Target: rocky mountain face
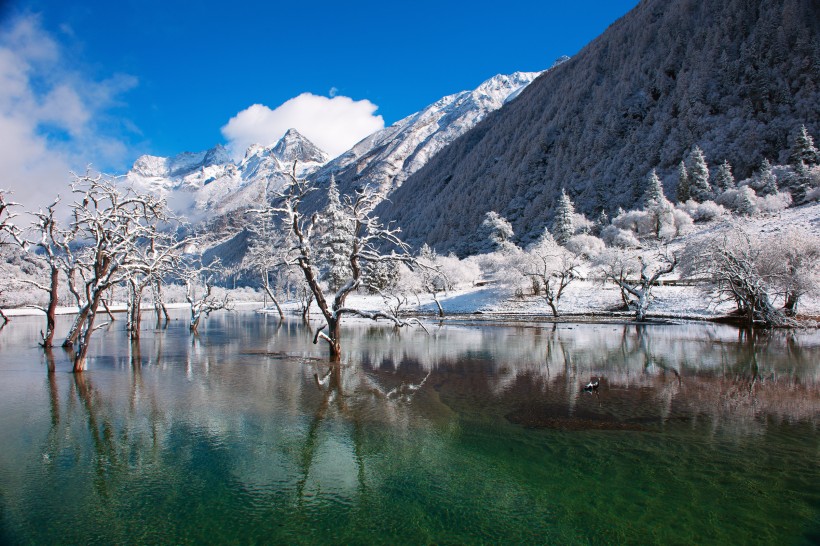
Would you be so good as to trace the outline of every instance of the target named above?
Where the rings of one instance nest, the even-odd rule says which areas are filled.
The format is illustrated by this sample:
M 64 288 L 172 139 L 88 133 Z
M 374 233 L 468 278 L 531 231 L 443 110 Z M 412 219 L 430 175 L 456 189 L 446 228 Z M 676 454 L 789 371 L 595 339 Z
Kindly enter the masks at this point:
M 138 158 L 131 170 L 126 175 L 127 182 L 137 188 L 159 194 L 166 198 L 173 209 L 195 221 L 204 217 L 212 218 L 252 204 L 260 203 L 266 189 L 276 189 L 286 182 L 285 174 L 296 160 L 300 177 L 309 175 L 328 160 L 328 156 L 295 129 L 291 129 L 273 146 L 254 145 L 248 148 L 244 157 L 238 164 L 234 162 L 225 148 L 219 145 L 208 151 L 193 153 L 187 152 L 168 158 L 145 155 Z
M 518 98 L 493 113 L 441 151 L 401 185 L 377 211 L 383 220 L 396 222 L 414 247 L 426 242 L 441 250 L 468 254 L 484 249 L 476 234 L 486 212 L 494 210 L 511 220 L 519 242 L 531 241 L 551 220 L 562 188 L 566 190 L 579 210 L 589 216 L 635 205 L 649 170 L 657 168 L 668 196 L 674 196 L 677 164 L 696 144 L 702 148 L 711 167 L 728 159 L 738 180 L 750 175 L 764 158 L 783 163 L 790 135 L 803 124 L 816 136 L 820 130 L 820 3 L 814 0 L 645 0 L 570 60 L 549 71 L 524 89 Z

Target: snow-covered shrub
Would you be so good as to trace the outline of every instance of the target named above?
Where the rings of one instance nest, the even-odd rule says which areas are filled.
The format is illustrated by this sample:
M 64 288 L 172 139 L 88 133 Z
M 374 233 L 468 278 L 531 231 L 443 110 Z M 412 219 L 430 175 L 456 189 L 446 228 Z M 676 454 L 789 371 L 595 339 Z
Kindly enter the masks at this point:
M 653 228 L 650 215 L 645 210 L 630 210 L 615 217 L 612 221 L 612 225 L 623 230 L 632 232 L 638 235 L 646 234 L 651 232 Z
M 566 243 L 565 248 L 576 255 L 590 259 L 595 257 L 607 247 L 604 241 L 597 237 L 591 235 L 582 234 L 571 237 Z
M 747 185 L 743 185 L 735 189 L 729 189 L 716 198 L 716 202 L 721 205 L 737 214 L 750 216 L 755 214 L 757 210 L 756 201 L 757 203 L 757 197 L 753 189 Z
M 712 221 L 726 214 L 727 210 L 722 206 L 712 201 L 707 201 L 700 203 L 690 200 L 679 205 L 678 208 L 690 216 L 692 221 L 696 223 L 704 223 Z
M 573 216 L 573 222 L 574 230 L 575 234 L 581 235 L 591 233 L 593 230 L 596 223 L 586 218 L 586 216 L 580 213 L 574 213 Z
M 820 201 L 820 187 L 818 187 L 813 189 L 808 192 L 806 198 L 807 202 L 809 202 Z
M 250 287 L 236 287 L 238 288 L 227 290 L 231 300 L 235 302 L 259 302 L 264 300 L 263 292 L 257 289 Z
M 692 219 L 685 211 L 674 208 L 668 203 L 649 207 L 644 210 L 633 210 L 621 214 L 612 220 L 612 225 L 624 231 L 631 231 L 640 238 L 653 237 L 666 240 L 679 236 L 689 230 L 692 225 Z M 602 238 L 605 238 L 602 230 Z
M 786 192 L 779 192 L 762 197 L 759 197 L 756 204 L 757 212 L 768 213 L 778 212 L 787 208 L 791 205 L 792 199 L 790 194 Z
M 609 225 L 601 231 L 601 238 L 608 246 L 624 248 L 633 248 L 640 247 L 640 243 L 634 233 L 630 230 L 622 229 L 614 225 Z
M 439 256 L 438 261 L 440 269 L 447 279 L 451 288 L 457 289 L 473 285 L 481 276 L 482 273 L 476 262 L 468 259 L 461 260 L 453 254 L 446 256 Z
M 682 235 L 691 230 L 693 224 L 693 220 L 690 215 L 684 211 L 675 209 L 672 212 L 673 224 L 667 227 L 661 233 L 661 239 L 667 239 L 677 237 Z M 674 233 L 670 236 L 664 236 L 665 232 L 671 231 L 672 229 Z
M 515 246 L 515 251 L 511 251 L 509 248 L 504 251 L 498 251 L 490 253 L 482 254 L 472 257 L 481 272 L 482 278 L 486 280 L 491 281 L 502 287 L 513 289 L 518 286 L 521 276 L 520 272 L 525 268 L 523 262 L 524 256 L 523 252 Z

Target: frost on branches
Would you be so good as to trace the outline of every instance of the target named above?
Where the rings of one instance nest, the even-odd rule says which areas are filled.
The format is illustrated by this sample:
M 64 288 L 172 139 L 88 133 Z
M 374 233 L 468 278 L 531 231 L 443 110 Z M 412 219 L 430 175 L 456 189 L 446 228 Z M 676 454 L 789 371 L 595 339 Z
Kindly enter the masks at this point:
M 82 304 L 68 341 L 70 346 L 76 338 L 78 345 L 74 359 L 74 372 L 80 372 L 85 369 L 90 340 L 95 328 L 98 309 L 106 292 L 116 285 L 149 275 L 154 265 L 146 265 L 146 259 L 153 263 L 162 259 L 151 246 L 152 242 L 162 238 L 160 227 L 171 220 L 170 213 L 164 201 L 150 195 L 137 193 L 130 190 L 122 192 L 101 176 L 86 176 L 76 178 L 71 190 L 79 198 L 71 206 L 73 216 L 68 226 L 75 240 L 84 243 L 84 247 L 75 253 L 73 259 L 80 281 L 73 289 L 82 299 Z M 179 248 L 174 242 L 171 247 Z
M 300 268 L 326 323 L 314 336 L 314 344 L 320 337 L 328 343 L 331 360 L 339 360 L 341 356 L 340 339 L 340 327 L 344 315 L 354 315 L 375 320 L 382 318 L 393 321 L 397 326 L 407 325 L 401 319 L 382 312 L 371 313 L 347 306 L 347 297 L 362 285 L 365 269 L 379 264 L 403 262 L 413 263 L 407 245 L 398 238 L 398 231 L 384 226 L 373 215 L 373 210 L 380 201 L 380 195 L 367 189 L 358 190 L 354 195 L 345 195 L 339 202 L 339 218 L 342 223 L 351 227 L 349 244 L 339 245 L 338 251 L 345 259 L 348 270 L 335 290 L 328 290 L 321 282 L 326 264 L 322 262 L 322 251 L 318 248 L 321 237 L 318 215 L 307 216 L 300 209 L 306 198 L 315 188 L 310 181 L 296 177 L 295 164 L 293 171 L 288 175 L 289 181 L 281 190 L 275 193 L 270 211 L 278 216 L 281 222 L 281 228 L 294 242 L 285 255 L 285 263 Z

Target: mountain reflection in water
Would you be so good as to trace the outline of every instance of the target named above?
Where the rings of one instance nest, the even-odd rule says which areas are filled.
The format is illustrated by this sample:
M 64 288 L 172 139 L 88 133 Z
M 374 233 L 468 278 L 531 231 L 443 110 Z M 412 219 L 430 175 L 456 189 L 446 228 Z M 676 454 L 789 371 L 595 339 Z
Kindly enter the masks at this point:
M 511 541 L 582 542 L 601 533 L 614 541 L 667 542 L 811 540 L 817 530 L 817 423 L 820 416 L 820 336 L 815 332 L 776 331 L 757 335 L 720 325 L 536 324 L 501 325 L 461 322 L 428 325 L 428 331 L 350 322 L 344 327 L 342 364 L 331 364 L 304 325 L 245 312 L 216 314 L 207 321 L 198 337 L 191 337 L 181 320 L 164 329 L 145 328 L 140 344 L 131 344 L 117 322 L 97 336 L 87 374 L 70 374 L 70 357 L 60 350 L 45 355 L 36 346 L 40 320 L 18 318 L 0 333 L 0 429 L 5 445 L 0 452 L 0 542 L 348 542 Z M 582 390 L 593 378 L 601 382 L 595 393 Z M 595 479 L 594 494 L 577 480 Z M 778 521 L 761 532 L 759 521 Z M 676 512 L 674 525 L 660 514 Z M 50 360 L 57 373 L 45 373 Z

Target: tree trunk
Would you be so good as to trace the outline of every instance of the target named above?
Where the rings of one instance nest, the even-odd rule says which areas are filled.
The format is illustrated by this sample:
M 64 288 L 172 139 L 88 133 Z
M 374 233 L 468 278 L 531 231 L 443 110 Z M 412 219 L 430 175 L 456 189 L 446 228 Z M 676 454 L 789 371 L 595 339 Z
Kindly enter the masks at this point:
M 445 316 L 443 308 L 440 302 L 437 297 L 436 292 L 432 292 L 433 299 L 436 304 L 438 308 L 438 315 L 441 319 Z
M 84 324 L 88 317 L 90 308 L 89 303 L 81 307 L 69 333 L 64 341 L 62 345 L 65 348 L 72 347 L 77 341 L 83 328 Z
M 553 314 L 554 319 L 559 317 L 559 315 L 557 307 L 553 301 L 548 299 L 547 302 Z
M 795 292 L 789 291 L 786 296 L 786 300 L 784 306 L 784 311 L 785 315 L 789 317 L 793 317 L 797 315 L 799 296 Z
M 334 362 L 339 362 L 341 359 L 340 336 L 341 332 L 341 321 L 337 318 L 332 320 L 328 321 L 328 331 L 330 354 L 329 359 Z
M 266 293 L 271 299 L 275 306 L 281 321 L 285 319 L 283 311 L 273 291 L 270 286 L 268 279 L 268 270 L 263 270 L 262 274 L 264 283 L 263 284 L 264 289 Z
M 93 298 L 88 311 L 83 328 L 82 336 L 80 338 L 79 348 L 74 360 L 73 373 L 79 373 L 84 371 L 88 352 L 90 345 L 90 340 L 94 330 L 94 324 L 101 297 L 101 292 Z
M 49 303 L 46 312 L 47 324 L 46 333 L 43 337 L 43 347 L 47 349 L 53 346 L 53 339 L 55 334 L 56 322 L 56 311 L 58 300 L 59 272 L 59 268 L 52 268 L 51 273 L 49 296 Z

